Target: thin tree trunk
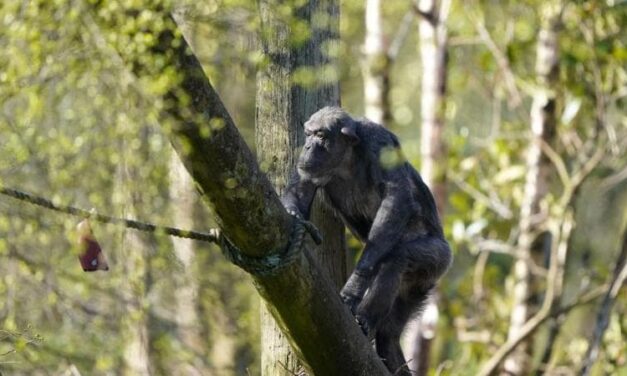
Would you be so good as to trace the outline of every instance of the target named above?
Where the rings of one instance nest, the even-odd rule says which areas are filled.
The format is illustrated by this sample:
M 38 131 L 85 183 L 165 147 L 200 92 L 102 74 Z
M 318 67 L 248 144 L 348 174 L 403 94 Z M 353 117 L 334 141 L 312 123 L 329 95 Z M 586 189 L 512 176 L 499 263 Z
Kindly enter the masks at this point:
M 535 375 L 540 376 L 551 370 L 549 363 L 551 359 L 556 341 L 560 333 L 561 326 L 562 326 L 565 319 L 564 315 L 558 316 L 550 320 L 546 342 L 544 345 L 544 349 L 542 355 L 538 368 L 534 372 Z
M 542 144 L 553 145 L 556 133 L 555 93 L 554 89 L 558 76 L 558 50 L 557 29 L 559 18 L 554 6 L 546 8 L 542 27 L 538 36 L 536 63 L 536 72 L 539 89 L 534 96 L 531 111 L 531 126 L 532 138 L 527 154 L 527 173 L 520 218 L 520 234 L 517 247 L 517 256 L 513 270 L 514 276 L 513 299 L 508 339 L 517 337 L 523 326 L 535 312 L 537 305 L 533 302 L 539 299 L 532 290 L 536 280 L 530 271 L 530 263 L 544 259 L 544 239 L 540 238 L 548 235 L 541 233 L 541 227 L 545 223 L 548 214 L 540 205 L 548 193 L 550 174 L 552 170 L 551 162 L 542 151 Z M 511 375 L 521 375 L 529 373 L 530 351 L 529 343 L 532 339 L 531 335 L 527 340 L 519 345 L 504 362 L 504 371 Z
M 181 270 L 177 270 L 174 282 L 176 290 L 176 304 L 174 310 L 174 316 L 176 323 L 176 335 L 186 356 L 176 359 L 176 364 L 172 364 L 170 371 L 177 375 L 202 375 L 207 374 L 208 370 L 203 360 L 204 348 L 205 344 L 201 337 L 201 331 L 198 313 L 198 287 L 194 275 L 193 265 L 195 251 L 194 242 L 190 239 L 171 237 L 174 253 L 181 266 Z M 195 227 L 193 215 L 197 203 L 196 194 L 192 180 L 176 153 L 171 152 L 169 168 L 169 193 L 173 220 L 175 224 L 181 228 L 191 229 Z
M 422 0 L 418 3 L 419 23 L 420 51 L 422 67 L 421 102 L 421 114 L 422 118 L 421 127 L 421 174 L 426 183 L 433 192 L 439 214 L 443 216 L 446 200 L 446 178 L 447 162 L 446 147 L 443 134 L 445 123 L 446 86 L 448 37 L 446 23 L 450 8 L 450 0 Z M 428 302 L 423 315 L 418 318 L 417 324 L 411 327 L 415 330 L 408 335 L 414 340 L 411 347 L 409 368 L 418 375 L 426 375 L 429 368 L 429 360 L 433 338 L 435 337 L 437 322 L 439 314 L 436 300 L 437 296 L 435 292 Z
M 442 212 L 445 206 L 446 188 L 446 147 L 443 136 L 445 120 L 445 105 L 447 62 L 447 34 L 446 21 L 450 8 L 450 0 L 444 0 L 439 2 L 435 0 L 421 0 L 418 5 L 421 16 L 419 24 L 421 60 L 422 66 L 421 101 L 421 153 L 422 157 L 421 168 L 421 174 L 433 192 L 438 210 Z
M 337 47 L 338 40 L 339 8 L 336 0 L 317 2 L 312 1 L 295 11 L 292 17 L 303 21 L 311 28 L 312 34 L 309 40 L 299 47 L 291 47 L 289 40 L 293 37 L 289 20 L 279 18 L 272 1 L 262 1 L 260 6 L 264 37 L 262 41 L 263 52 L 269 58 L 269 62 L 258 75 L 256 130 L 256 142 L 260 163 L 267 168 L 267 174 L 278 192 L 282 193 L 290 174 L 294 170 L 299 148 L 304 140 L 302 124 L 319 108 L 329 105 L 339 105 L 339 85 L 336 79 L 326 83 L 319 75 L 324 65 L 337 69 L 333 61 L 323 52 L 323 48 Z M 325 202 L 325 198 L 318 195 L 314 203 L 312 219 L 322 232 L 324 241 L 314 256 L 322 267 L 327 270 L 336 287 L 341 287 L 347 275 L 347 261 L 344 243 L 344 228 L 340 220 Z M 303 368 L 288 342 L 266 307 L 261 305 L 261 333 L 262 349 L 261 362 L 262 376 L 303 374 Z M 306 86 L 293 81 L 294 74 L 308 68 L 319 79 Z M 313 15 L 327 14 L 329 22 L 322 26 L 314 26 L 311 22 Z
M 612 309 L 620 291 L 627 279 L 627 228 L 623 233 L 621 248 L 615 267 L 612 280 L 597 315 L 595 329 L 589 342 L 587 351 L 581 368 L 580 375 L 585 376 L 589 375 L 594 364 L 598 357 L 601 343 L 605 332 L 608 326 Z
M 391 118 L 388 95 L 390 86 L 389 80 L 390 60 L 387 53 L 387 49 L 382 28 L 381 5 L 381 0 L 366 0 L 365 9 L 365 20 L 366 34 L 363 49 L 364 59 L 362 71 L 363 71 L 365 115 L 368 119 L 380 124 L 387 124 Z
M 145 261 L 142 256 L 146 250 L 146 245 L 137 232 L 132 230 L 126 230 L 123 239 L 122 249 L 124 258 L 126 258 L 124 267 L 126 276 L 125 287 L 121 292 L 125 299 L 126 305 L 125 314 L 122 325 L 122 333 L 124 339 L 122 375 L 151 375 L 149 355 L 148 313 L 144 306 L 145 287 Z
M 4 309 L 0 318 L 2 324 L 2 328 L 13 331 L 17 329 L 17 324 L 16 320 L 18 307 L 17 306 L 17 291 L 19 284 L 15 283 L 18 276 L 18 262 L 12 257 L 7 261 L 6 268 L 7 272 L 3 278 L 6 287 Z
M 122 371 L 122 375 L 131 375 L 146 376 L 152 374 L 150 366 L 150 350 L 148 323 L 148 313 L 145 303 L 147 288 L 147 261 L 149 246 L 144 238 L 145 235 L 127 228 L 122 234 L 120 252 L 121 265 L 125 278 L 120 287 L 120 293 L 125 303 L 125 313 L 121 323 L 121 333 L 124 338 Z M 122 208 L 122 218 L 137 217 L 138 192 L 131 188 L 137 176 L 137 166 L 133 166 L 133 161 L 124 160 L 119 166 L 116 173 L 116 191 L 114 197 L 117 207 Z M 126 150 L 126 145 L 121 149 Z

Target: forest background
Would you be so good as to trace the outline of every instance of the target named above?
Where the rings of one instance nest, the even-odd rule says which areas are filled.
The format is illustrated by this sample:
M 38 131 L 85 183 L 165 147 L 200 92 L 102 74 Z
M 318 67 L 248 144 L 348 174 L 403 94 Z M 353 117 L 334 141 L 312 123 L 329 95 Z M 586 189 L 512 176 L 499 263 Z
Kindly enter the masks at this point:
M 169 142 L 168 125 L 161 114 L 169 108 L 164 93 L 177 83 L 177 68 L 154 53 L 157 31 L 172 27 L 170 12 L 251 149 L 260 144 L 260 74 L 271 65 L 262 49 L 267 9 L 284 22 L 290 32 L 280 42 L 293 49 L 307 43 L 314 31 L 339 16 L 339 39 L 322 47 L 331 64 L 292 71 L 289 84 L 307 89 L 338 81 L 342 107 L 357 116 L 367 115 L 399 134 L 405 156 L 421 172 L 434 191 L 455 258 L 423 320 L 409 329 L 404 342 L 409 356 L 432 374 L 477 375 L 508 345 L 517 345 L 497 362 L 512 374 L 626 374 L 627 299 L 620 289 L 626 279 L 627 225 L 627 119 L 624 108 L 627 91 L 626 2 L 617 1 L 390 1 L 340 1 L 340 15 L 314 13 L 304 22 L 297 10 L 317 2 L 230 1 L 166 2 L 58 0 L 54 1 L 5 1 L 0 7 L 0 187 L 14 188 L 105 214 L 201 231 L 216 227 L 216 215 L 202 199 Z M 264 352 L 273 351 L 261 338 L 260 299 L 249 276 L 226 260 L 215 245 L 91 222 L 111 268 L 108 272 L 83 273 L 77 260 L 76 225 L 80 219 L 0 196 L 0 373 L 56 375 L 97 374 L 212 374 L 219 375 L 272 374 L 263 367 Z M 347 233 L 349 264 L 359 254 L 360 244 Z M 158 66 L 156 71 L 140 70 L 143 65 Z M 239 188 L 227 179 L 224 190 Z M 277 150 L 257 150 L 258 154 L 281 153 Z

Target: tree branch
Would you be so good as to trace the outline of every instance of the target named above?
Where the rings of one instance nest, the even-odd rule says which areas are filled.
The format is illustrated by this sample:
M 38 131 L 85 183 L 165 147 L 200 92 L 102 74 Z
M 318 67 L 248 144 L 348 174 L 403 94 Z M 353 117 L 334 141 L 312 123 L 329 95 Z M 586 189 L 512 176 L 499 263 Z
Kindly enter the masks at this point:
M 532 334 L 547 320 L 567 313 L 576 307 L 590 303 L 604 294 L 608 286 L 604 285 L 598 288 L 586 293 L 580 295 L 576 300 L 569 304 L 553 311 L 549 310 L 541 310 L 538 314 L 527 321 L 520 331 L 517 337 L 511 339 L 501 346 L 481 369 L 477 376 L 488 376 L 494 373 L 496 369 L 506 356 L 510 354 L 516 347 L 519 344 Z
M 434 12 L 429 12 L 421 10 L 417 1 L 412 2 L 412 11 L 418 16 L 429 22 L 430 24 L 435 26 L 437 22 L 438 21 L 437 16 Z
M 413 22 L 415 15 L 413 11 L 408 11 L 404 16 L 389 47 L 387 51 L 387 56 L 390 62 L 394 62 L 395 61 L 402 46 L 409 32 L 411 25 Z
M 624 284 L 627 278 L 627 229 L 623 232 L 622 247 L 618 257 L 611 282 L 607 290 L 598 313 L 594 332 L 589 342 L 588 349 L 581 368 L 580 375 L 587 376 L 598 356 L 600 344 L 606 329 L 608 327 L 611 311 L 618 296 L 619 291 Z
M 470 196 L 477 201 L 481 202 L 494 211 L 496 214 L 505 219 L 511 219 L 513 215 L 511 211 L 508 207 L 498 200 L 492 199 L 471 185 L 467 183 L 458 175 L 449 171 L 449 175 L 451 179 L 459 188 Z
M 509 94 L 509 104 L 511 108 L 515 108 L 521 105 L 522 101 L 521 95 L 516 85 L 515 77 L 508 60 L 504 53 L 499 48 L 496 44 L 482 21 L 477 18 L 474 19 L 474 24 L 479 36 L 485 45 L 492 54 L 505 80 L 505 86 Z
M 177 28 L 169 14 L 164 21 L 169 27 L 155 35 L 158 42 L 149 52 L 153 59 L 138 59 L 125 49 L 118 51 L 123 60 L 134 67 L 134 72 L 140 76 L 165 68 L 176 73 L 176 78 L 163 96 L 164 106 L 160 119 L 185 167 L 193 178 L 202 194 L 211 204 L 220 221 L 222 230 L 235 245 L 248 256 L 259 257 L 270 251 L 286 248 L 293 220 L 282 206 L 276 193 L 265 175 L 261 171 L 252 153 L 241 137 L 229 113 L 207 78 L 199 62 Z M 267 301 L 271 312 L 301 358 L 314 374 L 337 375 L 387 375 L 387 370 L 359 329 L 347 308 L 342 303 L 333 284 L 308 253 L 304 251 L 299 258 L 276 275 L 264 276 L 253 275 L 256 287 L 262 297 Z M 163 61 L 163 67 L 152 65 L 155 60 Z M 98 19 L 102 23 L 112 22 L 108 19 Z M 128 35 L 134 41 L 134 35 Z
M 565 188 L 572 186 L 572 181 L 565 163 L 561 157 L 547 142 L 542 139 L 538 139 L 540 143 L 540 147 L 542 151 L 552 163 L 558 173 L 559 176 L 562 183 Z

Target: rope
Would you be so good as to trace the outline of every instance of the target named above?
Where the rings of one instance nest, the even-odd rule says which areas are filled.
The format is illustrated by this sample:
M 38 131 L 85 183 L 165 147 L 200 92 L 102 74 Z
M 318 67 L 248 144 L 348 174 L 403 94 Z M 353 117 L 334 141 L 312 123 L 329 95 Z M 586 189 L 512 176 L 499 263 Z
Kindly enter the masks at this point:
M 297 260 L 303 247 L 306 233 L 310 233 L 315 242 L 317 236 L 309 232 L 308 225 L 314 226 L 308 222 L 294 217 L 291 237 L 287 246 L 284 250 L 271 251 L 262 257 L 251 257 L 241 252 L 227 237 L 223 236 L 220 239 L 220 248 L 227 259 L 247 272 L 256 276 L 267 276 L 276 275 L 279 271 Z
M 218 241 L 215 232 L 205 233 L 180 229 L 166 226 L 158 226 L 150 223 L 127 219 L 113 217 L 96 213 L 75 207 L 58 205 L 47 199 L 9 188 L 0 187 L 0 193 L 7 196 L 55 211 L 86 218 L 88 217 L 97 221 L 105 223 L 118 224 L 141 231 L 148 232 L 153 232 L 160 231 L 172 236 L 199 240 L 203 241 L 216 243 Z
M 193 239 L 217 244 L 227 259 L 247 272 L 254 275 L 263 276 L 273 275 L 283 268 L 297 260 L 304 243 L 305 235 L 309 234 L 317 245 L 323 241 L 319 231 L 311 222 L 293 216 L 292 232 L 289 241 L 288 246 L 284 249 L 272 251 L 261 257 L 254 257 L 246 255 L 225 236 L 219 228 L 210 229 L 208 233 L 180 229 L 167 226 L 160 226 L 150 223 L 105 215 L 72 206 L 55 204 L 50 200 L 21 191 L 0 186 L 0 194 L 41 207 L 66 214 L 92 219 L 98 222 L 116 224 L 146 232 L 162 232 L 168 235 L 183 238 Z

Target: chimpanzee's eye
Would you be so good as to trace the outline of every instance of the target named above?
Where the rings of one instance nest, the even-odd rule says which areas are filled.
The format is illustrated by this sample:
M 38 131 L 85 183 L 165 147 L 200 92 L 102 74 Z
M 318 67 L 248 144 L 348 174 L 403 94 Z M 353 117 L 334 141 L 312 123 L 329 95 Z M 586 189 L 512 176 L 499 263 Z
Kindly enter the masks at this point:
M 319 131 L 315 133 L 316 137 L 320 139 L 321 140 L 325 140 L 326 136 L 324 132 L 320 131 Z

